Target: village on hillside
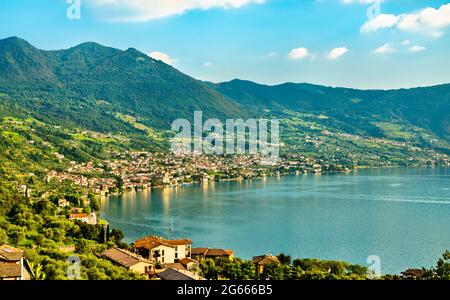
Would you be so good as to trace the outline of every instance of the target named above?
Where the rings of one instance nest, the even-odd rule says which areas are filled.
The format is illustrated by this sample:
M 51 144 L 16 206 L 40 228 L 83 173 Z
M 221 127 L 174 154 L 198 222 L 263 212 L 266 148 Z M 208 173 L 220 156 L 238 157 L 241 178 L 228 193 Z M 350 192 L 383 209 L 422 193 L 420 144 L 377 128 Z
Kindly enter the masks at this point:
M 117 266 L 122 267 L 139 275 L 144 279 L 157 280 L 206 280 L 200 274 L 200 263 L 209 260 L 218 264 L 220 260 L 227 261 L 233 261 L 234 257 L 234 251 L 227 249 L 205 248 L 192 248 L 192 241 L 189 239 L 181 239 L 171 240 L 156 236 L 148 236 L 136 241 L 126 249 L 118 247 L 114 247 L 104 251 L 99 256 L 110 261 Z M 35 275 L 26 258 L 23 250 L 5 244 L 0 246 L 0 280 L 29 280 L 34 279 Z M 280 265 L 279 259 L 275 256 L 268 254 L 267 255 L 255 256 L 252 260 L 258 277 L 264 272 L 264 267 L 269 264 Z M 62 252 L 70 252 L 76 250 L 72 247 L 63 247 Z

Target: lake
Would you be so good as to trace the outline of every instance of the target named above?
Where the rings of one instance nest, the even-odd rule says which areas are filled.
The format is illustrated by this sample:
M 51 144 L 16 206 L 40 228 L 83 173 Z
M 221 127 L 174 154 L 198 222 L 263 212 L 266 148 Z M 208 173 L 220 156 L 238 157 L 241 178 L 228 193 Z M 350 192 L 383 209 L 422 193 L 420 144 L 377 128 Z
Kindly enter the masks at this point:
M 361 170 L 350 174 L 318 175 L 305 175 L 260 179 L 238 182 L 225 182 L 132 192 L 128 192 L 119 197 L 111 197 L 102 201 L 102 217 L 125 233 L 125 242 L 130 242 L 147 235 L 160 235 L 168 238 L 187 237 L 192 239 L 195 247 L 204 247 L 233 249 L 237 257 L 248 259 L 256 255 L 285 252 L 293 257 L 339 260 L 365 265 L 368 256 L 376 255 L 381 258 L 382 273 L 398 273 L 410 267 L 432 267 L 446 249 L 450 249 L 450 170 L 442 168 L 396 169 Z

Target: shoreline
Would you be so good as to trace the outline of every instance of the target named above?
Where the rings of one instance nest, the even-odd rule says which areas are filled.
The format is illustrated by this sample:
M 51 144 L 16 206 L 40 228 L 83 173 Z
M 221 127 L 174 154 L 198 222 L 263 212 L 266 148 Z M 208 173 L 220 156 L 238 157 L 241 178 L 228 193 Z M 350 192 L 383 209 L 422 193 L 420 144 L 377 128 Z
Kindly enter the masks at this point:
M 258 176 L 250 178 L 236 178 L 214 181 L 216 180 L 210 180 L 206 182 L 199 181 L 195 181 L 187 183 L 183 183 L 178 185 L 168 185 L 150 186 L 143 188 L 136 188 L 127 189 L 119 193 L 113 193 L 106 196 L 102 196 L 101 198 L 120 197 L 130 192 L 146 191 L 157 190 L 162 190 L 170 188 L 177 188 L 187 186 L 195 186 L 206 185 L 210 183 L 222 183 L 237 182 L 241 182 L 264 179 L 265 178 L 274 178 L 294 176 L 312 176 L 310 175 L 319 176 L 325 176 L 341 174 L 356 174 L 360 170 L 376 170 L 399 169 L 450 169 L 450 166 L 416 166 L 412 167 L 404 166 L 375 166 L 377 167 L 363 166 L 365 167 L 360 167 L 347 171 L 319 172 L 320 173 L 308 172 L 309 173 L 300 172 L 299 174 L 293 173 L 283 173 L 276 175 Z

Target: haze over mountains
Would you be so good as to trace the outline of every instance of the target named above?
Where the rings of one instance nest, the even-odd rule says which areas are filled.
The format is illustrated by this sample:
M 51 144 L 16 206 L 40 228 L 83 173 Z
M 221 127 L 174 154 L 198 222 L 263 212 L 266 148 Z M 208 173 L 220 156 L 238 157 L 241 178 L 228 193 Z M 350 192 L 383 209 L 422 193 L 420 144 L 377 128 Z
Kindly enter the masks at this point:
M 284 117 L 287 111 L 292 111 L 326 116 L 324 122 L 346 132 L 377 137 L 381 137 L 385 134 L 376 123 L 389 122 L 421 128 L 446 141 L 450 141 L 450 85 L 398 90 L 362 90 L 326 87 L 317 85 L 288 83 L 275 86 L 270 86 L 239 80 L 216 84 L 196 80 L 161 62 L 153 59 L 133 48 L 123 51 L 93 43 L 85 43 L 66 50 L 50 51 L 39 50 L 20 38 L 13 37 L 0 40 L 0 92 L 4 95 L 0 103 L 1 115 L 29 115 L 39 120 L 57 125 L 76 126 L 101 132 L 116 131 L 124 132 L 136 130 L 117 117 L 118 113 L 138 118 L 139 122 L 148 126 L 168 130 L 173 120 L 180 118 L 192 119 L 194 110 L 202 110 L 205 118 L 216 117 L 222 119 L 258 116 L 269 111 L 272 116 Z

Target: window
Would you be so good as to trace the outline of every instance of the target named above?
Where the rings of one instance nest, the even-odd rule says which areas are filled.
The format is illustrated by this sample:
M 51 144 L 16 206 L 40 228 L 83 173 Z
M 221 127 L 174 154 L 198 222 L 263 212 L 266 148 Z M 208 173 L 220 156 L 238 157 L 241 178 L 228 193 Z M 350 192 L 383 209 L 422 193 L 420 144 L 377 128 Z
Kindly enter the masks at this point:
M 175 257 L 177 260 L 178 257 L 178 253 L 175 253 Z

